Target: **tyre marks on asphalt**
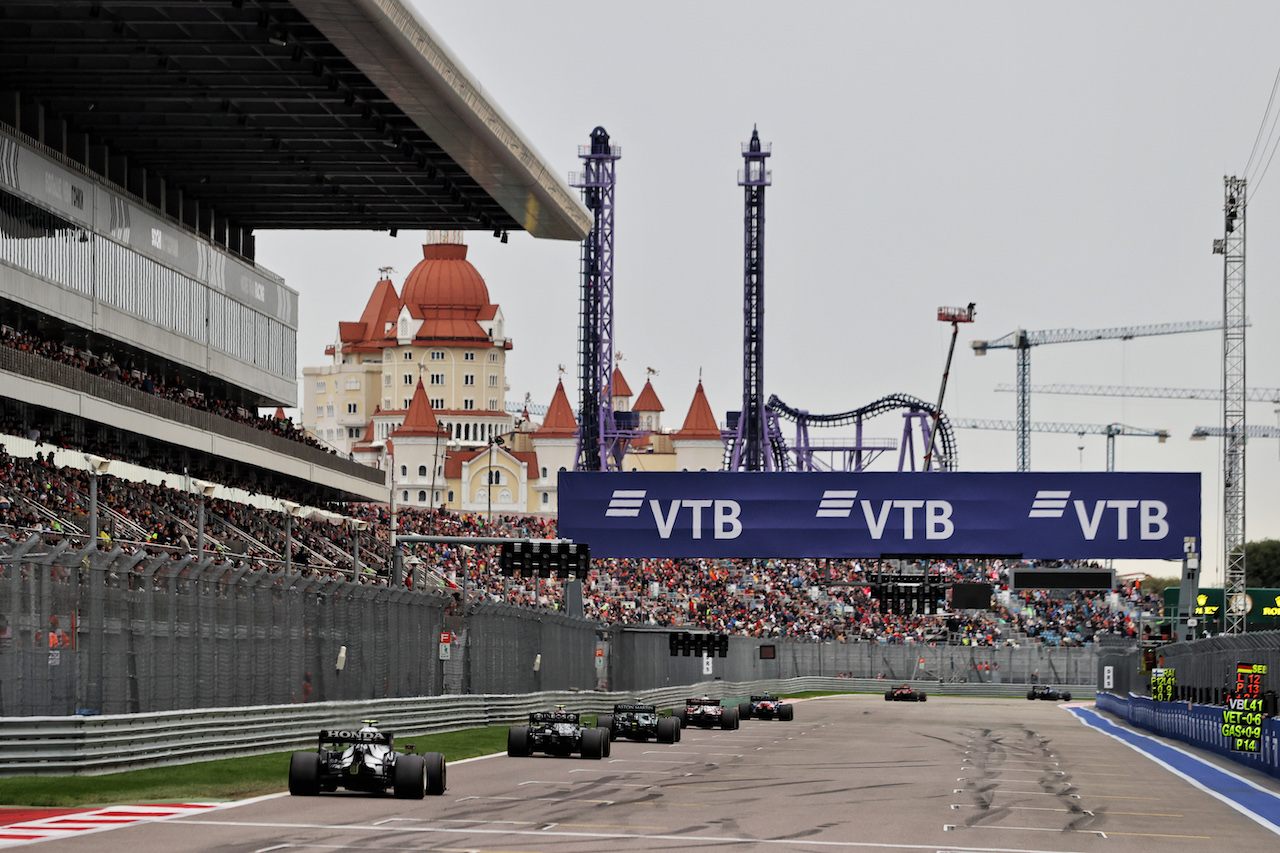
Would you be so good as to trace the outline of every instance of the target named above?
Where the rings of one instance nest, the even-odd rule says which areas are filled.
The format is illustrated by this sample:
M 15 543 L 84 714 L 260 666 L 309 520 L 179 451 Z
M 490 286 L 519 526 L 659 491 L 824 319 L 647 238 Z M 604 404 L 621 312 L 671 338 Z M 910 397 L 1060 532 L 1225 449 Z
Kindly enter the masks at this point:
M 1050 739 L 1026 727 L 1014 730 L 999 731 L 983 728 L 972 733 L 965 747 L 955 793 L 965 797 L 964 802 L 952 802 L 951 809 L 966 813 L 960 822 L 943 826 L 948 831 L 964 828 L 1017 829 L 1027 831 L 1057 831 L 1090 832 L 1105 838 L 1106 806 L 1086 807 L 1072 774 L 1064 770 Z

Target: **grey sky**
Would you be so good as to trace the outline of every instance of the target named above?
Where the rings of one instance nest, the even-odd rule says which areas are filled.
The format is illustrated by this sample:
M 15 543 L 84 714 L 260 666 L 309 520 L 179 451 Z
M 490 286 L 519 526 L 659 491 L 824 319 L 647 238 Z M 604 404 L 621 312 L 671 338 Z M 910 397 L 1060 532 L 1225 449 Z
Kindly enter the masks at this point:
M 962 331 L 944 408 L 955 417 L 1013 419 L 1015 396 L 992 389 L 1015 378 L 1011 351 L 973 357 L 967 339 L 998 337 L 1014 329 L 1091 328 L 1221 318 L 1223 261 L 1209 250 L 1222 229 L 1222 177 L 1243 172 L 1279 63 L 1280 3 L 729 3 L 415 2 L 424 18 L 560 175 L 580 169 L 576 150 L 602 124 L 623 151 L 617 169 L 616 342 L 628 380 L 637 392 L 651 366 L 669 425 L 680 425 L 701 372 L 716 416 L 739 407 L 741 391 L 742 191 L 735 183 L 741 147 L 755 123 L 773 149 L 766 232 L 766 387 L 791 405 L 815 412 L 841 412 L 894 392 L 935 400 L 951 327 L 934 319 L 938 305 L 977 302 L 978 321 Z M 576 397 L 578 246 L 513 234 L 506 245 L 479 231 L 469 236 L 470 256 L 504 310 L 516 348 L 509 363 L 510 398 L 548 402 L 563 363 L 571 400 Z M 356 319 L 382 266 L 394 266 L 397 285 L 420 258 L 421 232 L 401 232 L 395 240 L 383 233 L 260 233 L 259 260 L 302 292 L 299 364 L 321 364 L 339 320 Z M 1169 443 L 1135 437 L 1117 441 L 1117 469 L 1203 472 L 1205 585 L 1220 584 L 1221 443 L 1188 441 L 1192 426 L 1220 424 L 1219 403 L 1039 395 L 1032 400 L 1032 419 L 1171 429 Z M 1032 354 L 1032 382 L 1219 387 L 1221 334 L 1199 335 L 1039 347 Z M 1248 386 L 1280 386 L 1276 334 L 1280 165 L 1277 161 L 1248 210 Z M 1280 539 L 1280 441 L 1258 439 L 1249 445 L 1247 537 Z M 1033 434 L 1031 460 L 1035 470 L 1103 470 L 1105 438 Z M 965 470 L 1013 470 L 1014 434 L 961 430 L 960 465 Z M 1272 404 L 1252 403 L 1250 423 L 1276 424 Z M 878 434 L 896 437 L 901 426 L 886 419 Z M 1175 567 L 1157 564 L 1142 569 L 1169 574 Z

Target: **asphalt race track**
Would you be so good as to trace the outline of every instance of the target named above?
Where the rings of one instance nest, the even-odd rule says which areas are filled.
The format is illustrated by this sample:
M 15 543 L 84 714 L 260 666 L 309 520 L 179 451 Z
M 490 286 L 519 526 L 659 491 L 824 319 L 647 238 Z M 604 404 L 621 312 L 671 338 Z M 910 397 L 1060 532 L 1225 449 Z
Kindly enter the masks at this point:
M 1110 732 L 1085 723 L 1093 704 L 929 697 L 926 703 L 887 703 L 881 694 L 822 698 L 797 704 L 794 722 L 744 721 L 738 731 L 686 729 L 679 744 L 616 742 L 609 759 L 492 757 L 449 765 L 447 794 L 416 801 L 340 793 L 310 798 L 272 797 L 188 816 L 39 843 L 38 853 L 61 851 L 151 853 L 182 851 L 461 851 L 555 853 L 740 850 L 765 851 L 1140 851 L 1275 850 L 1280 837 L 1280 782 L 1180 748 L 1174 763 L 1164 741 L 1136 737 L 1165 751 L 1158 762 L 1128 746 L 1118 735 L 1114 719 L 1100 715 Z M 1224 801 L 1233 791 L 1248 798 L 1261 818 Z

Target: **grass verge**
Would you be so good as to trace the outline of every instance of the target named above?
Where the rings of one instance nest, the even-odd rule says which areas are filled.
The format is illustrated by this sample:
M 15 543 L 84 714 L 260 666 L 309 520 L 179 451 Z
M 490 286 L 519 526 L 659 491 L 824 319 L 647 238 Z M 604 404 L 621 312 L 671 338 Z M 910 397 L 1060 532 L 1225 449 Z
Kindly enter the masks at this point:
M 290 752 L 277 753 L 91 776 L 32 776 L 0 778 L 0 806 L 93 807 L 127 803 L 168 802 L 245 799 L 286 790 Z M 495 726 L 434 735 L 405 738 L 402 742 L 415 744 L 418 752 L 442 752 L 448 762 L 505 751 L 508 726 Z

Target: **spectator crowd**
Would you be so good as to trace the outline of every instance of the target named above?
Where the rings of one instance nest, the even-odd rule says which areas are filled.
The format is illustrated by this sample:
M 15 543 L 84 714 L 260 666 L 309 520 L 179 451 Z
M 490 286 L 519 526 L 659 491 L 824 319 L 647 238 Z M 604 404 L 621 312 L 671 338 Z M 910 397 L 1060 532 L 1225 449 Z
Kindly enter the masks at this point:
M 96 354 L 89 351 L 77 349 L 28 331 L 20 331 L 8 326 L 0 326 L 0 345 L 55 362 L 122 384 L 143 392 L 332 453 L 333 449 L 296 426 L 287 418 L 265 417 L 232 401 L 216 399 L 189 387 L 180 375 L 158 377 L 136 367 L 132 360 L 120 360 L 106 352 Z
M 950 611 L 941 591 L 930 612 L 882 612 L 875 583 L 902 567 L 877 561 L 641 559 L 597 559 L 582 585 L 584 616 L 599 621 L 819 642 L 952 643 L 987 646 L 1035 642 L 1069 645 L 1087 643 L 1102 633 L 1136 637 L 1135 612 L 1160 612 L 1160 602 L 1129 585 L 1115 593 L 1007 592 L 1009 564 L 999 560 L 936 560 L 910 569 L 929 572 L 934 584 L 988 582 L 994 591 L 991 610 Z M 297 517 L 234 500 L 206 499 L 203 536 L 198 528 L 201 500 L 177 482 L 141 483 L 100 474 L 97 487 L 99 547 L 186 559 L 201 544 L 215 564 L 267 572 L 306 572 L 372 584 L 391 584 L 393 563 L 387 537 L 392 521 L 387 505 L 347 503 L 334 513 Z M 30 459 L 11 456 L 0 445 L 0 547 L 39 534 L 51 540 L 85 535 L 89 529 L 89 472 L 57 466 L 51 453 Z M 411 544 L 404 546 L 407 585 L 437 590 L 460 601 L 465 587 L 469 603 L 484 600 L 522 607 L 559 609 L 565 600 L 565 582 L 561 579 L 508 577 L 499 571 L 497 547 Z M 396 512 L 398 534 L 556 538 L 555 519 L 538 516 L 485 515 L 408 507 Z M 359 567 L 351 561 L 355 536 L 359 536 Z

